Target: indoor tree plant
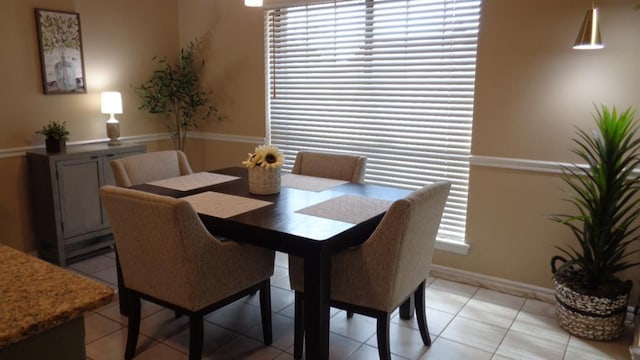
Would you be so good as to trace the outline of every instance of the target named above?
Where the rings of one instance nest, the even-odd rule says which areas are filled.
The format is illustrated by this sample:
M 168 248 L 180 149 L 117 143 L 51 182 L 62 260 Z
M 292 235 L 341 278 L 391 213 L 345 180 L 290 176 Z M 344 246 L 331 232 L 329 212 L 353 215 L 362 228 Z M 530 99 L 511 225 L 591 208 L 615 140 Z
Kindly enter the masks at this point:
M 217 110 L 210 102 L 208 96 L 210 92 L 202 90 L 198 73 L 203 62 L 197 60 L 200 42 L 196 39 L 180 49 L 177 63 L 173 64 L 168 61 L 166 57 L 161 58 L 155 57 L 153 59 L 159 67 L 154 70 L 149 80 L 136 87 L 142 103 L 138 108 L 147 110 L 151 113 L 163 115 L 167 129 L 174 143 L 174 147 L 179 150 L 184 150 L 187 133 L 198 125 L 199 120 L 208 119 L 213 115 L 220 119 L 217 115 Z
M 640 141 L 637 137 L 638 125 L 631 107 L 622 112 L 602 106 L 594 116 L 598 131 L 591 133 L 578 129 L 573 152 L 586 162 L 586 166 L 564 167 L 562 179 L 572 189 L 566 200 L 575 206 L 577 214 L 552 216 L 553 220 L 569 227 L 578 244 L 559 249 L 567 258 L 556 256 L 552 258 L 552 269 L 557 301 L 556 310 L 560 326 L 574 335 L 597 340 L 608 340 L 616 338 L 622 334 L 632 282 L 622 280 L 616 276 L 621 271 L 639 264 L 629 259 L 636 251 L 628 247 L 638 240 L 638 225 L 633 222 L 640 215 L 638 177 L 633 171 L 640 164 Z M 555 268 L 559 260 L 561 265 Z
M 66 142 L 68 139 L 69 132 L 66 128 L 66 122 L 49 121 L 51 122 L 42 126 L 41 130 L 37 130 L 35 133 L 45 135 L 45 141 L 46 151 L 51 153 L 58 152 L 64 152 L 66 149 Z

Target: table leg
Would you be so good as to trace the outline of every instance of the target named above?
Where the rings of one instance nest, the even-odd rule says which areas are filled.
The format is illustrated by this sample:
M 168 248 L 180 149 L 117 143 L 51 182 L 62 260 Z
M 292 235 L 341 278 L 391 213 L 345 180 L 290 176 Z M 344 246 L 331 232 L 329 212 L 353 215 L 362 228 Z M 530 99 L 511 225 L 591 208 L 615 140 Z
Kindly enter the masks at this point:
M 330 256 L 322 251 L 305 256 L 304 268 L 305 290 L 304 300 L 305 322 L 305 347 L 306 359 L 329 359 L 329 318 L 330 310 L 329 301 L 330 279 Z
M 400 318 L 404 320 L 410 320 L 413 316 L 415 312 L 415 304 L 414 295 L 412 294 L 405 302 L 401 304 L 400 309 Z

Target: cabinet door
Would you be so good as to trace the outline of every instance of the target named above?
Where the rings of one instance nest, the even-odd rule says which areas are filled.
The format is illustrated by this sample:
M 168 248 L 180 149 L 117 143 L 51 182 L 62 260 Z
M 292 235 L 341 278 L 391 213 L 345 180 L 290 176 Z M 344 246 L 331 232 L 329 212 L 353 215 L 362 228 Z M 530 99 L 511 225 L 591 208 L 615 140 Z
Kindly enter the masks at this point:
M 75 241 L 73 237 L 109 227 L 105 221 L 99 197 L 99 189 L 102 183 L 101 178 L 102 159 L 99 155 L 88 158 L 58 161 L 56 167 L 58 182 L 59 200 L 62 223 L 62 232 L 66 243 L 71 243 Z

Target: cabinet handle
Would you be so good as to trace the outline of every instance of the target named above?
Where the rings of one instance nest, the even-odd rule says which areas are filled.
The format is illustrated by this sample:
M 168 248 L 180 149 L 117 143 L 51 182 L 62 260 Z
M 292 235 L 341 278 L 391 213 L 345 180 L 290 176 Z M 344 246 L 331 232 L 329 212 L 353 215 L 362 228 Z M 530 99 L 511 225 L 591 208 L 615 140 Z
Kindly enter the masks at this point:
M 114 154 L 110 154 L 106 155 L 106 157 L 113 157 L 116 155 Z
M 99 158 L 99 156 L 91 156 L 90 159 L 95 159 Z

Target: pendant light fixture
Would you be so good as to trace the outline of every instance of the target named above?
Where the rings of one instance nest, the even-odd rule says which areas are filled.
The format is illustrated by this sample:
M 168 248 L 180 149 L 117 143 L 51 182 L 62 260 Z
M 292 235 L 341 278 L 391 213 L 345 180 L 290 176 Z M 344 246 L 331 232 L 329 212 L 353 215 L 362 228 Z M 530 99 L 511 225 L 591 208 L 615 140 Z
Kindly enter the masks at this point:
M 594 3 L 592 3 L 592 7 L 587 11 L 573 48 L 576 49 L 602 49 L 604 46 L 601 39 L 599 25 L 599 16 L 598 9 L 596 8 Z

